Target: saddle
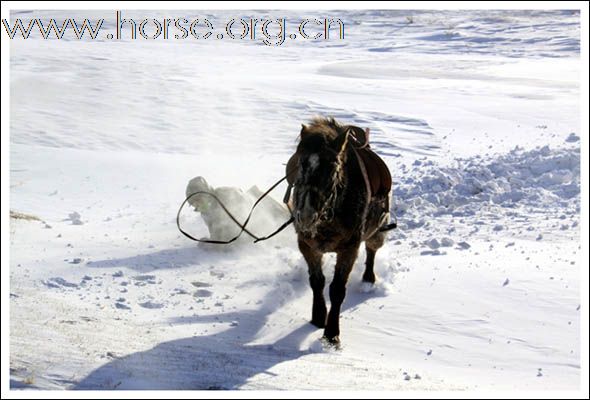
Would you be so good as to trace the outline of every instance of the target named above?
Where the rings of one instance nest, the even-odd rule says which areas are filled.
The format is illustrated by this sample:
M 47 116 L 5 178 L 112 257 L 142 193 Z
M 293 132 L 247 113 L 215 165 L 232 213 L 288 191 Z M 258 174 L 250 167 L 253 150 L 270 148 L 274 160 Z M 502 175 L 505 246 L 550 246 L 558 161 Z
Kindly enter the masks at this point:
M 363 165 L 367 175 L 370 194 L 370 198 L 387 197 L 391 191 L 392 183 L 392 178 L 389 169 L 383 160 L 370 147 L 368 140 L 368 132 L 358 127 L 350 126 L 350 133 L 357 144 L 353 144 L 355 151 L 358 156 L 359 160 Z M 291 156 L 286 166 L 287 176 L 288 185 L 293 185 L 297 172 L 296 168 L 297 166 L 299 155 L 296 153 Z

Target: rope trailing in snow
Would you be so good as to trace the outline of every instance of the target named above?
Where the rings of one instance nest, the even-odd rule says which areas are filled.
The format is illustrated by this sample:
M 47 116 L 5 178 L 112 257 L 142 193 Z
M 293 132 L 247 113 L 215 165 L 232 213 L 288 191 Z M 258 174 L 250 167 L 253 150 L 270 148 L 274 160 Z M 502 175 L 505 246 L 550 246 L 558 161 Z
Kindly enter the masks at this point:
M 287 179 L 287 176 L 293 171 L 289 171 L 286 175 L 275 183 L 265 192 L 258 198 L 251 208 L 244 223 L 240 223 L 237 219 L 228 209 L 223 203 L 215 194 L 205 191 L 200 191 L 189 194 L 179 208 L 176 219 L 176 223 L 179 230 L 182 234 L 193 241 L 216 244 L 230 244 L 239 238 L 244 232 L 254 239 L 255 239 L 254 243 L 270 239 L 284 229 L 294 221 L 294 217 L 293 216 L 270 235 L 263 237 L 258 237 L 249 231 L 246 227 L 249 222 L 254 210 L 263 199 L 282 182 Z M 192 196 L 205 194 L 214 198 L 225 212 L 240 229 L 239 233 L 231 239 L 227 240 L 199 239 L 191 235 L 182 229 L 180 225 L 180 214 L 184 206 Z M 291 208 L 287 205 L 291 214 L 292 216 Z M 287 191 L 290 192 L 290 186 Z

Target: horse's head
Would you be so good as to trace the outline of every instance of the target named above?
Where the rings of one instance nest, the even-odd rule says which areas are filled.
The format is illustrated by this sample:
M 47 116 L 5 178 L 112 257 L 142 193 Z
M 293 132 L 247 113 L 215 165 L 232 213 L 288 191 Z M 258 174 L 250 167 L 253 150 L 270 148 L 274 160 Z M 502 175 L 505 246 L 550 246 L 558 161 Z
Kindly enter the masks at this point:
M 294 185 L 294 208 L 295 224 L 298 231 L 313 234 L 317 231 L 317 227 L 320 222 L 331 219 L 336 204 L 339 187 L 343 184 L 344 165 L 347 154 L 348 132 L 343 130 L 334 120 L 315 120 L 308 126 L 302 125 L 301 138 L 297 149 L 298 159 L 298 170 Z

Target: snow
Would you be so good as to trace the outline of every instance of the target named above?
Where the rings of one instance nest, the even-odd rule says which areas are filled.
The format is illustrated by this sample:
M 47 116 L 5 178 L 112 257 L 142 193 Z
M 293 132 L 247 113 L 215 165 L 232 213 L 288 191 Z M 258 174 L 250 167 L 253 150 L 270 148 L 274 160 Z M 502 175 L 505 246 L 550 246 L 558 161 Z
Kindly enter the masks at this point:
M 323 389 L 331 390 L 578 389 L 580 382 L 580 164 L 579 13 L 570 11 L 350 11 L 333 12 L 347 24 L 345 40 L 312 41 L 294 40 L 276 48 L 249 41 L 89 41 L 28 39 L 11 41 L 10 222 L 10 376 L 11 388 L 66 389 Z M 362 249 L 350 279 L 341 317 L 341 350 L 326 349 L 319 340 L 323 333 L 309 324 L 312 297 L 305 265 L 290 227 L 268 243 L 197 246 L 176 231 L 175 216 L 189 179 L 203 175 L 212 186 L 267 187 L 283 175 L 286 162 L 294 150 L 300 124 L 319 114 L 371 129 L 371 145 L 392 170 L 395 197 L 392 207 L 400 223 L 376 257 L 377 284 L 367 287 L 361 281 L 365 253 Z M 112 28 L 114 12 L 40 12 L 37 17 L 105 17 Z M 199 238 L 208 233 L 199 215 L 186 208 L 182 223 Z M 303 15 L 325 17 L 320 12 L 259 12 L 295 21 Z M 228 11 L 201 12 L 219 24 L 231 18 Z M 335 255 L 325 257 L 324 272 L 329 283 L 334 269 Z M 148 15 L 195 17 L 197 13 L 177 10 Z M 124 17 L 141 18 L 148 12 L 127 11 Z M 282 184 L 272 195 L 280 202 L 285 189 Z M 284 221 L 277 222 L 259 235 L 271 232 Z

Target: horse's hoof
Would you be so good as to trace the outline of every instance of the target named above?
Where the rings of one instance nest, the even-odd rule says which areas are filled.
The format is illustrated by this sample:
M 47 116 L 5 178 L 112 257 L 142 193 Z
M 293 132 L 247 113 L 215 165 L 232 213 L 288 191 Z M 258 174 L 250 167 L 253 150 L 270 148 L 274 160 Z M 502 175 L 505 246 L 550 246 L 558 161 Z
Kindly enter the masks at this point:
M 327 347 L 339 350 L 341 349 L 341 344 L 340 340 L 338 336 L 330 337 L 329 337 L 325 335 L 321 339 L 323 344 Z

